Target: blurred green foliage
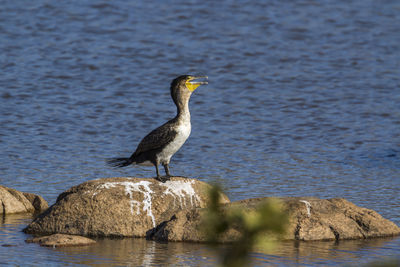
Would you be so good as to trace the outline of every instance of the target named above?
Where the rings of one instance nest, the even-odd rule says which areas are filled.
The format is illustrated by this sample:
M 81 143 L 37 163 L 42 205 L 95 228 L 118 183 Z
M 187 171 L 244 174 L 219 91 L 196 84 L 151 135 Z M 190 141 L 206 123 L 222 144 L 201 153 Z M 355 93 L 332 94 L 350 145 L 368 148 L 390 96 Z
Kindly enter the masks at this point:
M 220 243 L 223 239 L 223 235 L 232 230 L 239 233 L 237 240 L 231 243 L 223 254 L 221 262 L 223 266 L 231 267 L 248 266 L 250 262 L 250 253 L 256 249 L 264 252 L 269 250 L 275 242 L 270 238 L 274 235 L 274 239 L 285 232 L 288 219 L 287 215 L 283 212 L 282 205 L 278 200 L 270 200 L 263 203 L 254 208 L 249 209 L 245 209 L 239 205 L 238 206 L 222 207 L 220 203 L 220 197 L 221 191 L 219 186 L 213 186 L 209 193 L 210 200 L 206 214 L 202 224 L 208 240 L 212 244 Z

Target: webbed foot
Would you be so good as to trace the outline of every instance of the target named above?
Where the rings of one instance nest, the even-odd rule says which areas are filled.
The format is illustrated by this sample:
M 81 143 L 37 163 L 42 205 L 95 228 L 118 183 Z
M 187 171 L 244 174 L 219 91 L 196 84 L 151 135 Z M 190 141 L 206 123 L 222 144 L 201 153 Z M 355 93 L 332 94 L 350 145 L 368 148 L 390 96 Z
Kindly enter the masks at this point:
M 170 176 L 166 175 L 168 176 L 157 176 L 155 179 L 163 183 L 165 183 L 165 182 L 170 180 Z

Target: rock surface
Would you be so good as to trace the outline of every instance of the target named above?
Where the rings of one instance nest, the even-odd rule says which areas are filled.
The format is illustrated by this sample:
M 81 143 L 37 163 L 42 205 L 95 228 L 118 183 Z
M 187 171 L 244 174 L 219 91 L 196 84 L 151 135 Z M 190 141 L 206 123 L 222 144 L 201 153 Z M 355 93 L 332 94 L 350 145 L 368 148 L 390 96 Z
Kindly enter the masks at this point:
M 145 237 L 147 232 L 151 230 L 159 224 L 171 218 L 174 214 L 183 209 L 203 208 L 207 205 L 209 184 L 193 179 L 178 177 L 172 177 L 170 181 L 162 183 L 154 179 L 134 178 L 113 178 L 92 180 L 73 187 L 58 196 L 56 203 L 33 221 L 24 231 L 28 233 L 39 234 L 49 234 L 58 233 L 88 236 Z M 226 195 L 221 196 L 222 203 L 226 203 L 230 200 Z
M 376 212 L 372 210 L 359 207 L 344 199 L 337 198 L 333 199 L 322 199 L 305 197 L 307 198 L 279 198 L 284 202 L 284 206 L 289 215 L 289 223 L 286 234 L 283 238 L 287 240 L 328 240 L 359 239 L 400 235 L 400 228 L 389 220 L 383 218 Z M 199 242 L 206 241 L 204 235 L 200 229 L 200 224 L 204 209 L 193 209 L 191 210 L 183 210 L 179 212 L 171 219 L 158 226 L 148 237 L 155 240 L 164 241 L 192 241 Z M 224 209 L 234 206 L 240 206 L 249 211 L 253 209 L 262 201 L 268 198 L 259 198 L 257 199 L 249 199 L 230 203 L 225 205 Z M 222 242 L 230 242 L 238 239 L 240 232 L 234 229 L 230 229 L 222 238 Z
M 47 202 L 40 196 L 30 193 L 25 193 L 11 188 L 5 187 L 0 185 L 0 214 L 26 213 L 32 213 L 39 212 L 43 211 L 48 208 Z
M 58 234 L 54 234 L 49 236 L 38 237 L 26 240 L 27 243 L 37 243 L 42 246 L 51 247 L 58 247 L 75 246 L 79 246 L 90 245 L 96 243 L 96 241 L 85 237 L 73 235 Z

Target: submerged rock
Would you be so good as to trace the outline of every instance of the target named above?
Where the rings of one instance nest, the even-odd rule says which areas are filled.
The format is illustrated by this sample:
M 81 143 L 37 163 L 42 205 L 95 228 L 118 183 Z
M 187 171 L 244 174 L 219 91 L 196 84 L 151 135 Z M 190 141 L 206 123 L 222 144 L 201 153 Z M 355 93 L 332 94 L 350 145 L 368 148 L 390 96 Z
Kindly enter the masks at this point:
M 0 185 L 0 214 L 26 213 L 32 213 L 44 211 L 48 206 L 47 202 L 40 196 L 30 193 L 25 193 L 11 188 L 5 187 Z
M 32 222 L 24 231 L 28 233 L 39 234 L 50 234 L 57 233 L 90 236 L 145 237 L 147 232 L 151 230 L 159 224 L 169 219 L 179 211 L 185 209 L 202 208 L 206 206 L 208 199 L 208 190 L 211 186 L 195 179 L 172 177 L 170 181 L 162 183 L 154 179 L 134 178 L 113 178 L 92 180 L 73 187 L 58 196 L 57 202 Z M 221 196 L 222 203 L 227 203 L 230 199 L 225 195 Z
M 360 239 L 400 235 L 400 229 L 397 225 L 381 216 L 376 212 L 372 210 L 359 207 L 344 199 L 337 198 L 333 199 L 303 198 L 289 198 L 278 198 L 284 202 L 284 206 L 289 216 L 289 223 L 286 234 L 282 238 L 288 240 L 327 240 Z M 206 241 L 206 237 L 201 230 L 201 220 L 204 214 L 205 209 L 180 210 L 174 217 L 160 225 L 147 238 L 162 241 L 192 241 L 199 242 Z M 259 198 L 255 199 L 250 199 L 234 202 L 224 205 L 223 210 L 238 206 L 247 211 L 254 210 L 257 205 L 269 198 Z M 230 229 L 221 238 L 221 242 L 231 242 L 237 240 L 240 236 L 240 232 L 236 229 Z
M 27 243 L 37 243 L 42 246 L 51 247 L 60 247 L 75 246 L 79 246 L 90 245 L 96 243 L 96 241 L 85 237 L 73 235 L 58 234 L 54 234 L 49 236 L 38 237 L 26 240 Z

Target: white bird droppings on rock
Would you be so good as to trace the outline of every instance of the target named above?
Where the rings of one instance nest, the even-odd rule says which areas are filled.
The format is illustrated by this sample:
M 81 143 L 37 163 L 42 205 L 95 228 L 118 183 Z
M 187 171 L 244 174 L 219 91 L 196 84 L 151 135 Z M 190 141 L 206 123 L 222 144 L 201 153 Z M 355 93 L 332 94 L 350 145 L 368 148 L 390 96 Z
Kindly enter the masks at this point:
M 180 203 L 180 207 L 186 206 L 185 195 L 189 196 L 191 206 L 193 206 L 193 201 L 194 199 L 195 203 L 200 201 L 199 197 L 196 193 L 192 186 L 193 182 L 195 181 L 168 181 L 163 184 L 160 184 L 164 187 L 166 187 L 166 189 L 163 194 L 173 195 L 174 199 L 179 198 Z
M 155 218 L 152 212 L 152 201 L 151 194 L 154 192 L 150 189 L 150 185 L 153 182 L 147 181 L 141 181 L 139 182 L 108 182 L 100 185 L 95 189 L 103 189 L 103 188 L 107 189 L 118 186 L 125 186 L 125 193 L 130 197 L 131 214 L 133 214 L 133 209 L 136 204 L 136 208 L 137 206 L 136 214 L 141 213 L 139 208 L 140 202 L 133 199 L 133 191 L 143 193 L 143 211 L 146 211 L 148 216 L 151 217 L 154 228 L 156 225 Z M 93 195 L 97 195 L 96 191 Z
M 107 189 L 112 188 L 117 186 L 121 186 L 125 187 L 125 192 L 130 199 L 131 214 L 135 213 L 134 212 L 134 208 L 136 205 L 136 214 L 139 215 L 140 213 L 140 206 L 141 202 L 133 199 L 133 192 L 139 192 L 143 194 L 143 199 L 142 203 L 143 207 L 142 210 L 147 212 L 147 215 L 151 217 L 154 228 L 156 225 L 155 218 L 152 211 L 152 198 L 151 194 L 154 193 L 150 188 L 151 181 L 141 181 L 139 182 L 108 182 L 98 185 L 93 195 L 94 196 L 99 193 L 97 190 L 102 189 Z M 191 207 L 192 207 L 201 201 L 199 197 L 192 186 L 194 183 L 194 181 L 173 181 L 169 180 L 162 184 L 159 185 L 166 188 L 162 195 L 170 195 L 174 198 L 175 202 L 178 197 L 181 209 L 182 208 L 187 206 L 186 197 L 189 198 Z
M 306 205 L 308 217 L 312 216 L 311 215 L 311 208 L 310 210 L 311 206 L 310 202 L 309 202 L 305 200 L 300 200 L 300 202 L 302 202 Z

